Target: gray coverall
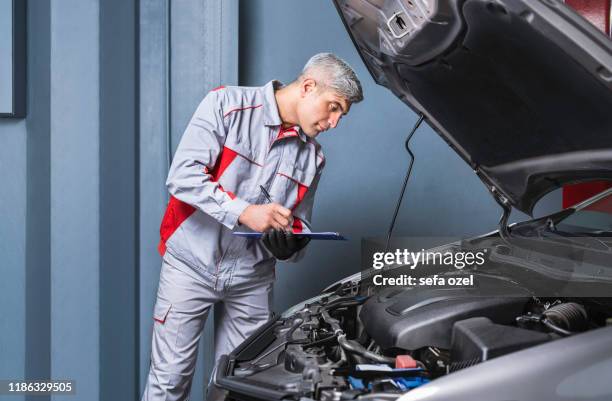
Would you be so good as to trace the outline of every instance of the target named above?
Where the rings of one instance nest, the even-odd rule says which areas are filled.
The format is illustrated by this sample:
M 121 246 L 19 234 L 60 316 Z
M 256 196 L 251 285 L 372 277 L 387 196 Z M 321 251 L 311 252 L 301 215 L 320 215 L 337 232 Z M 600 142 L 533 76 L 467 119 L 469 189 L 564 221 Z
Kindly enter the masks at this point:
M 259 241 L 231 235 L 233 231 L 251 231 L 245 226 L 240 226 L 237 219 L 248 205 L 267 203 L 259 185 L 266 188 L 274 201 L 291 210 L 294 217 L 293 230 L 300 233 L 309 231 L 314 195 L 324 164 L 324 158 L 319 143 L 304 134 L 298 126 L 282 129 L 274 92 L 281 84 L 277 81 L 272 81 L 262 87 L 221 87 L 212 91 L 203 99 L 186 128 L 172 162 L 166 184 L 171 196 L 160 229 L 161 238 L 158 248 L 163 260 L 153 317 L 154 321 L 150 370 L 142 400 L 186 400 L 189 396 L 196 359 L 198 343 L 209 311 L 215 303 L 222 302 L 222 315 L 215 318 L 215 362 L 222 355 L 230 352 L 270 318 L 270 299 L 276 259 Z M 295 261 L 302 257 L 303 250 L 288 260 Z M 209 392 L 208 400 L 219 396 L 217 391 Z

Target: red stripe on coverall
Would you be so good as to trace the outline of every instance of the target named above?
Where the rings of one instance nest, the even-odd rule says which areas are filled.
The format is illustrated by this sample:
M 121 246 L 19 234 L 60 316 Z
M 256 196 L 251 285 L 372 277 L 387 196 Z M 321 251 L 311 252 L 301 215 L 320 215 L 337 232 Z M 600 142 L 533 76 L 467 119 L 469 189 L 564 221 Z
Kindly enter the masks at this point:
M 231 114 L 232 113 L 238 111 L 242 111 L 250 109 L 255 109 L 263 106 L 263 104 L 259 104 L 259 105 L 243 107 L 241 108 L 236 108 L 229 111 L 223 115 L 224 118 Z
M 297 183 L 298 187 L 297 196 L 296 201 L 294 205 L 291 209 L 293 211 L 296 209 L 304 198 L 307 192 L 309 187 L 301 183 L 295 179 L 285 174 L 281 173 L 276 173 Z M 303 223 L 299 218 L 294 216 L 294 219 L 292 227 L 294 233 L 301 233 L 303 230 Z
M 162 257 L 166 251 L 166 242 L 168 239 L 185 220 L 195 211 L 196 208 L 171 196 L 166 209 L 160 228 L 160 241 L 158 245 L 158 251 Z
M 158 252 L 163 256 L 166 251 L 166 242 L 184 221 L 188 218 L 195 212 L 196 208 L 171 196 L 160 227 L 160 241 L 158 245 Z M 211 176 L 211 181 L 217 182 L 227 168 L 236 157 L 238 153 L 226 147 L 224 147 L 213 170 L 209 173 L 207 168 L 203 169 L 205 173 Z M 229 191 L 225 191 L 219 183 L 219 189 L 228 194 L 232 200 L 235 198 L 235 194 Z
M 308 189 L 308 187 L 300 183 L 298 183 L 298 191 L 296 203 L 292 209 L 292 211 L 295 210 L 304 198 Z M 292 227 L 294 233 L 301 233 L 303 230 L 303 224 L 301 220 L 297 217 L 294 217 L 294 219 Z
M 224 146 L 220 156 L 214 168 L 210 173 L 213 182 L 217 182 L 220 178 L 229 165 L 235 160 L 239 153 L 231 149 Z M 229 195 L 232 200 L 237 196 L 233 192 L 224 190 L 220 183 L 218 188 Z M 204 172 L 208 173 L 207 168 Z

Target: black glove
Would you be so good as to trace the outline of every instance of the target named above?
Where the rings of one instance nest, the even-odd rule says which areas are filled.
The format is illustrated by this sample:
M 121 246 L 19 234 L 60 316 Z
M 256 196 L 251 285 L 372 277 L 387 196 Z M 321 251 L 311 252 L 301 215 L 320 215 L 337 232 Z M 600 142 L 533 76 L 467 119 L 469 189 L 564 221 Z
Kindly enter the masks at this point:
M 285 260 L 289 258 L 294 254 L 305 247 L 309 243 L 310 239 L 309 237 L 301 236 L 281 230 L 272 229 L 266 232 L 262 235 L 262 240 L 267 249 L 279 260 Z

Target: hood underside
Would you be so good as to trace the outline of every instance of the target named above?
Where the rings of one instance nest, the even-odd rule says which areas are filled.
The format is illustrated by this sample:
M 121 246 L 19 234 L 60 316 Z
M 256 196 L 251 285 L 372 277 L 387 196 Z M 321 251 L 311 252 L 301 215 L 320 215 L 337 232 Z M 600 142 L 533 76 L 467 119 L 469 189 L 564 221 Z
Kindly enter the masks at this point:
M 432 127 L 475 171 L 491 191 L 499 193 L 514 207 L 529 214 L 538 200 L 547 193 L 567 183 L 612 179 L 612 43 L 609 38 L 558 0 L 335 0 L 336 6 L 363 60 L 377 83 L 388 88 L 415 111 L 424 115 Z

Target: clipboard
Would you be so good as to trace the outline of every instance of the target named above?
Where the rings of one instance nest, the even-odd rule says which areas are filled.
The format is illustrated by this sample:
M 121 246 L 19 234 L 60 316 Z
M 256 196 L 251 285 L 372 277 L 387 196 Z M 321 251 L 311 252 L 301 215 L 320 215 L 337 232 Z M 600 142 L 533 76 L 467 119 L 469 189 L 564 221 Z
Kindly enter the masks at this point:
M 305 233 L 294 233 L 294 235 L 304 237 L 308 237 L 314 240 L 335 240 L 346 241 L 347 239 L 338 232 L 309 232 Z M 232 234 L 236 236 L 247 238 L 258 239 L 262 237 L 262 233 L 256 232 L 233 232 Z

